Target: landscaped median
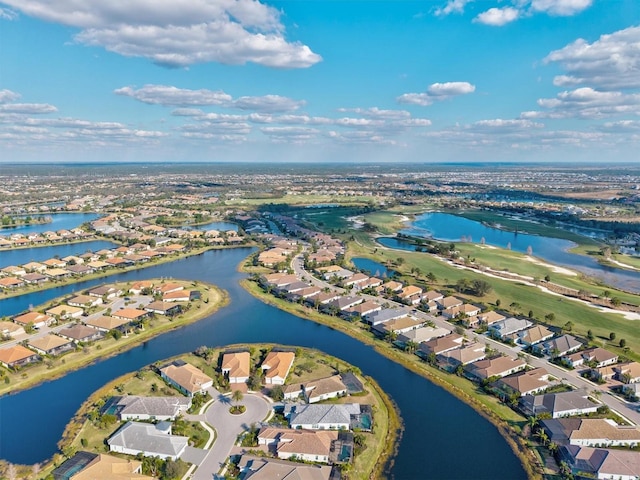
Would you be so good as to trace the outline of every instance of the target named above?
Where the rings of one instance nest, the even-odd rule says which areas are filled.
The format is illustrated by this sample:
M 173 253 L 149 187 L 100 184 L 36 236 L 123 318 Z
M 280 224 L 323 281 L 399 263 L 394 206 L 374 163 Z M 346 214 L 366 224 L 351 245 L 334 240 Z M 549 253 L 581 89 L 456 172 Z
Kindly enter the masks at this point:
M 84 292 L 86 299 L 92 298 L 101 301 L 99 305 L 79 307 L 69 306 L 67 302 L 78 295 L 62 297 L 30 310 L 47 316 L 47 311 L 57 306 L 62 315 L 50 316 L 58 325 L 54 324 L 51 329 L 58 331 L 58 326 L 76 326 L 87 332 L 101 333 L 103 338 L 86 341 L 78 341 L 65 352 L 44 353 L 35 349 L 31 350 L 40 356 L 40 360 L 13 368 L 0 367 L 4 380 L 0 382 L 0 395 L 28 388 L 45 381 L 60 377 L 73 370 L 79 369 L 96 360 L 108 357 L 132 348 L 160 334 L 203 319 L 228 303 L 228 294 L 213 285 L 200 282 L 173 280 L 150 279 L 145 281 L 108 284 L 109 288 L 120 293 L 113 298 L 90 296 L 88 292 L 94 292 L 103 287 L 94 287 Z M 179 291 L 194 292 L 190 300 L 163 302 L 162 298 L 175 300 Z M 20 342 L 30 348 L 34 348 L 29 344 L 34 342 L 37 348 L 42 346 L 33 340 L 39 335 L 35 333 Z M 74 309 L 80 309 L 89 315 L 74 318 L 63 318 Z M 136 283 L 144 285 L 144 291 L 139 292 L 141 297 L 131 292 Z M 157 308 L 163 308 L 174 309 L 171 314 L 159 314 Z M 62 332 L 58 332 L 53 340 L 61 342 L 64 338 Z M 170 283 L 177 290 L 163 293 Z M 148 310 L 154 301 L 157 305 L 155 311 Z M 118 309 L 127 311 L 119 316 Z
M 219 472 L 209 470 L 219 468 L 215 451 L 232 447 L 232 459 L 228 463 L 226 478 L 236 478 L 242 455 L 259 456 L 262 461 L 277 458 L 293 460 L 279 463 L 287 468 L 308 468 L 310 463 L 322 464 L 325 473 L 338 468 L 344 479 L 361 480 L 384 477 L 384 468 L 395 451 L 401 424 L 396 409 L 389 398 L 371 378 L 362 376 L 359 370 L 346 362 L 313 349 L 269 344 L 242 344 L 217 348 L 199 347 L 195 352 L 160 361 L 111 381 L 87 399 L 67 426 L 59 445 L 60 451 L 40 469 L 41 478 L 51 478 L 53 471 L 79 452 L 86 456 L 105 454 L 113 457 L 141 462 L 142 474 L 165 480 L 181 478 L 188 470 L 194 478 L 209 478 Z M 160 460 L 149 452 L 125 455 L 118 446 L 119 438 L 128 429 L 150 430 L 152 436 L 154 427 L 166 430 L 167 422 L 172 425 L 168 435 L 176 435 L 174 445 L 187 441 L 174 458 Z M 339 421 L 338 410 L 351 412 L 350 425 L 339 427 L 321 425 L 295 427 L 294 418 L 309 420 L 311 414 L 303 411 L 308 407 L 331 410 L 332 423 Z M 298 386 L 328 381 L 338 385 L 334 395 L 326 393 L 327 398 L 319 402 L 306 397 L 293 399 L 292 392 Z M 188 368 L 206 382 L 206 389 L 191 393 L 190 397 L 185 396 L 175 371 L 181 368 Z M 265 416 L 263 411 L 248 424 L 225 415 L 229 405 L 247 405 L 247 415 L 255 404 L 248 395 L 271 412 Z M 332 438 L 328 463 L 319 451 L 310 452 L 307 440 L 300 444 L 301 451 L 294 454 L 289 446 L 298 445 L 298 437 L 313 437 Z M 273 368 L 282 360 L 278 355 L 288 356 L 290 363 L 283 385 L 275 384 L 265 368 L 271 358 L 278 358 Z M 234 366 L 225 369 L 227 358 L 243 354 L 250 363 L 249 379 L 235 383 Z M 170 418 L 154 419 L 153 405 L 158 405 L 163 398 L 170 398 L 169 405 L 181 405 Z M 125 406 L 147 400 L 149 405 L 143 418 L 132 419 L 135 410 Z M 279 399 L 285 392 L 288 396 L 284 404 L 263 401 L 266 395 Z M 210 428 L 204 428 L 200 423 L 203 419 L 220 434 L 211 439 Z M 140 441 L 137 437 L 126 444 L 126 450 L 137 449 L 134 443 Z M 230 439 L 228 433 L 234 428 L 240 428 L 239 436 Z M 18 473 L 29 471 L 27 466 L 17 468 Z M 141 442 L 150 447 L 160 448 L 157 444 Z M 320 447 L 317 442 L 310 442 L 322 450 L 330 445 Z M 287 404 L 292 410 L 287 415 Z M 355 415 L 354 405 L 360 413 Z M 290 436 L 294 443 L 288 444 Z

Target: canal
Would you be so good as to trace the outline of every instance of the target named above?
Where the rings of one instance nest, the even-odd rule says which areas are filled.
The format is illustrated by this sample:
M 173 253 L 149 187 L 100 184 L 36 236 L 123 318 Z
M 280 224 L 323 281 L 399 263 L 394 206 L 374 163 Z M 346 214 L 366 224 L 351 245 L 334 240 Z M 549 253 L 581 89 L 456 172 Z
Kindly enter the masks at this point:
M 93 392 L 112 379 L 159 360 L 192 350 L 202 345 L 217 346 L 248 342 L 271 342 L 317 348 L 354 364 L 366 375 L 373 377 L 398 405 L 405 427 L 395 460 L 386 477 L 398 479 L 519 479 L 527 478 L 521 464 L 494 426 L 468 406 L 441 388 L 377 353 L 374 349 L 330 328 L 300 318 L 261 302 L 247 293 L 238 283 L 244 276 L 235 269 L 252 250 L 248 249 L 215 250 L 171 263 L 111 276 L 108 281 L 135 281 L 148 278 L 169 277 L 210 282 L 228 291 L 231 303 L 216 313 L 198 322 L 155 338 L 133 349 L 28 390 L 0 398 L 0 457 L 14 463 L 29 464 L 43 461 L 56 452 L 56 447 L 65 426 L 86 398 Z M 80 290 L 106 281 L 102 279 L 0 301 L 0 312 L 17 312 L 63 294 Z

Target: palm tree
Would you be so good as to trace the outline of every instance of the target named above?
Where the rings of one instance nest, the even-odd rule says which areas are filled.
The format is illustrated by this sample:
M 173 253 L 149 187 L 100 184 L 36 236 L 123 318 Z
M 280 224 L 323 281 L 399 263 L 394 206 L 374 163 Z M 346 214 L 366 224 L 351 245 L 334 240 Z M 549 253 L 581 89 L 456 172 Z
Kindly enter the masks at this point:
M 232 394 L 232 400 L 237 403 L 236 404 L 240 403 L 243 399 L 243 393 L 239 390 L 234 390 Z

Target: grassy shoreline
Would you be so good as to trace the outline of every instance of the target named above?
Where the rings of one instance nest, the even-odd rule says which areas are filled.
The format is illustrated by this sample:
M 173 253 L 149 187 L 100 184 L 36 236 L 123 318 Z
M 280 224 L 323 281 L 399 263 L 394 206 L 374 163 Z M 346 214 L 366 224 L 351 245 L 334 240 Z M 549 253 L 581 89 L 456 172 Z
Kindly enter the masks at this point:
M 190 310 L 179 315 L 177 320 L 168 320 L 153 326 L 148 326 L 143 330 L 117 340 L 112 338 L 98 341 L 86 352 L 76 350 L 55 359 L 57 365 L 50 369 L 42 369 L 43 364 L 28 367 L 15 374 L 10 383 L 4 383 L 0 385 L 0 396 L 13 393 L 34 387 L 44 382 L 59 378 L 70 372 L 129 350 L 159 335 L 185 326 L 198 321 L 212 314 L 222 307 L 228 304 L 229 298 L 226 292 L 211 284 L 198 283 L 206 289 L 207 304 L 202 300 L 195 300 Z M 36 375 L 31 375 L 35 369 Z M 27 374 L 26 379 L 21 375 Z
M 530 480 L 537 480 L 543 478 L 540 463 L 532 453 L 527 442 L 520 435 L 526 422 L 524 417 L 519 415 L 495 398 L 479 391 L 473 383 L 465 379 L 442 372 L 419 361 L 415 355 L 402 352 L 388 344 L 376 339 L 374 335 L 359 326 L 331 316 L 321 314 L 301 305 L 278 299 L 266 293 L 255 283 L 245 278 L 240 284 L 250 293 L 262 301 L 302 318 L 316 322 L 340 331 L 374 348 L 380 354 L 443 388 L 474 409 L 495 426 L 521 462 Z

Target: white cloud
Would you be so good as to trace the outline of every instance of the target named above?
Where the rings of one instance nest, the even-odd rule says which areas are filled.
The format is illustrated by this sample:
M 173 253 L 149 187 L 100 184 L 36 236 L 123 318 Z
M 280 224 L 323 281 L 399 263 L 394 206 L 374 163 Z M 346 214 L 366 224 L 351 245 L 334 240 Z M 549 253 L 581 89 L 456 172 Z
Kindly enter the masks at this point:
M 243 110 L 250 110 L 258 112 L 268 112 L 272 113 L 292 111 L 296 110 L 305 105 L 306 101 L 298 101 L 277 95 L 267 95 L 263 96 L 252 96 L 254 97 L 247 96 L 241 97 L 233 102 L 233 107 Z
M 475 91 L 475 86 L 467 82 L 447 82 L 443 83 L 434 83 L 426 90 L 431 96 L 444 97 L 448 98 L 452 96 L 461 95 L 472 93 Z
M 429 86 L 426 93 L 407 93 L 397 97 L 397 101 L 402 104 L 411 104 L 423 106 L 431 105 L 435 101 L 442 101 L 457 96 L 473 93 L 475 90 L 475 86 L 467 82 L 447 82 L 443 83 L 435 83 Z
M 2 89 L 4 90 L 0 90 L 0 104 L 5 103 L 13 102 L 19 99 L 21 95 L 17 93 L 7 89 Z
M 0 7 L 0 19 L 12 21 L 17 19 L 18 18 L 18 14 L 14 11 L 10 9 Z
M 516 20 L 520 17 L 521 11 L 515 8 L 511 7 L 495 8 L 495 7 L 479 14 L 474 20 L 474 22 L 492 26 L 503 26 Z
M 55 106 L 48 104 L 24 103 L 6 103 L 0 105 L 0 112 L 8 113 L 27 114 L 43 114 L 56 112 L 58 110 Z
M 640 115 L 640 94 L 625 94 L 621 92 L 604 92 L 595 90 L 589 87 L 584 87 L 559 93 L 556 98 L 538 100 L 538 105 L 547 110 L 523 112 L 520 116 L 525 119 L 538 118 L 580 118 L 595 119 L 618 115 L 626 115 L 631 114 Z
M 621 120 L 623 121 L 611 122 L 606 122 L 599 128 L 604 131 L 609 131 L 618 133 L 631 132 L 640 132 L 640 121 L 630 120 Z
M 591 6 L 593 0 L 531 0 L 531 10 L 535 12 L 542 12 L 556 16 L 572 16 L 582 11 Z
M 143 103 L 167 106 L 194 106 L 217 105 L 228 105 L 232 100 L 231 96 L 222 91 L 213 91 L 205 89 L 196 90 L 182 89 L 173 86 L 148 84 L 136 90 L 128 86 L 114 90 L 114 94 L 131 97 Z
M 371 108 L 339 108 L 338 111 L 344 113 L 355 113 L 363 116 L 368 118 L 385 119 L 390 120 L 395 119 L 399 119 L 410 118 L 411 114 L 405 110 L 390 110 L 380 109 L 377 107 L 373 107 Z
M 591 85 L 606 90 L 629 88 L 640 88 L 640 25 L 601 36 L 597 41 L 590 43 L 583 39 L 579 39 L 559 50 L 553 51 L 543 60 L 547 63 L 558 62 L 570 75 L 559 75 L 554 80 L 554 84 L 561 86 Z
M 506 132 L 513 132 L 525 130 L 543 128 L 544 124 L 539 123 L 524 119 L 489 119 L 487 120 L 482 120 L 474 123 L 469 128 L 476 131 L 488 133 L 498 133 L 502 134 Z
M 173 67 L 182 67 L 197 63 L 216 62 L 227 64 L 243 64 L 251 62 L 266 66 L 280 68 L 306 68 L 323 59 L 300 42 L 289 42 L 285 39 L 279 11 L 256 0 L 133 0 L 123 1 L 85 0 L 81 2 L 74 0 L 2 0 L 6 4 L 27 15 L 80 29 L 74 40 L 87 45 L 99 46 L 122 55 L 148 58 L 158 64 Z
M 244 96 L 234 100 L 232 96 L 220 90 L 216 91 L 205 89 L 194 90 L 178 88 L 174 86 L 148 84 L 137 90 L 129 86 L 114 90 L 114 94 L 131 97 L 143 103 L 167 106 L 189 107 L 194 106 L 218 106 L 222 107 L 273 113 L 297 110 L 307 102 L 300 101 L 277 95 L 253 96 Z M 192 115 L 194 110 L 178 109 L 173 115 Z
M 463 13 L 465 6 L 475 0 L 449 0 L 443 7 L 436 8 L 435 13 L 436 16 L 446 16 L 452 14 L 452 13 L 459 14 Z

